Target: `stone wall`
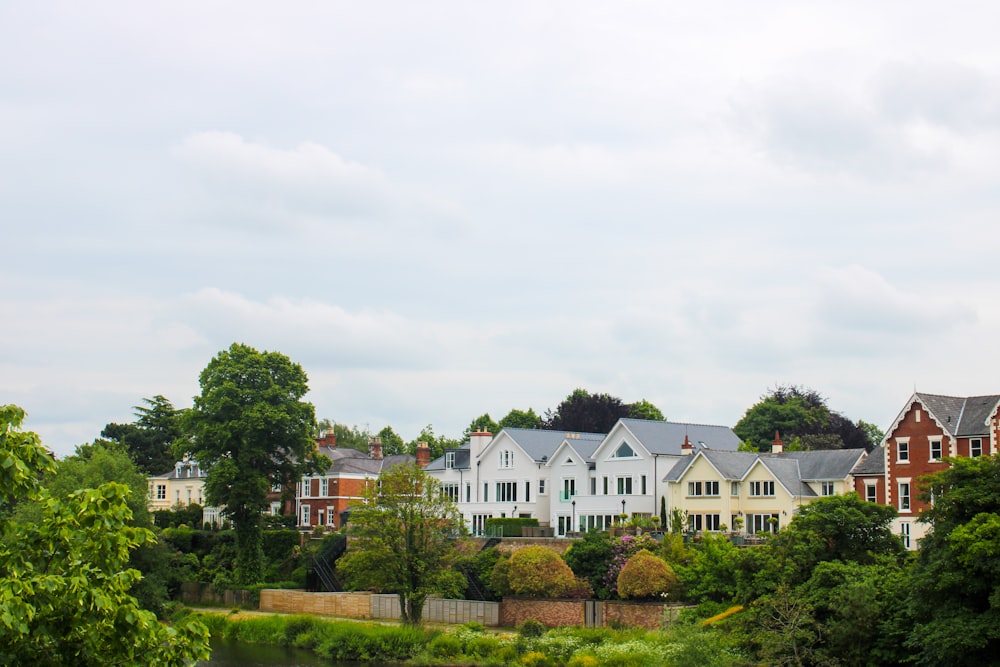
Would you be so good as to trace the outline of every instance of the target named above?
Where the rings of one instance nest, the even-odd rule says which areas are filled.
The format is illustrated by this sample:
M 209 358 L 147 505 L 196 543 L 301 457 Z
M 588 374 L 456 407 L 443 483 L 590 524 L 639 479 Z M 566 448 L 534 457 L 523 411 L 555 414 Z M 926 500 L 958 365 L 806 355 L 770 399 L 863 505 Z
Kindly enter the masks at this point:
M 340 616 L 363 619 L 371 619 L 372 595 L 367 593 L 323 593 L 292 590 L 263 589 L 260 593 L 260 610 L 276 612 Z
M 573 626 L 583 626 L 585 622 L 585 604 L 583 600 L 564 600 L 504 597 L 501 606 L 501 626 L 516 627 L 529 619 L 537 620 L 550 627 Z
M 663 603 L 651 602 L 644 603 L 638 602 L 606 601 L 603 608 L 603 619 L 605 625 L 619 625 L 631 627 L 640 627 L 653 630 L 662 628 L 666 623 L 675 620 L 681 607 L 668 605 Z

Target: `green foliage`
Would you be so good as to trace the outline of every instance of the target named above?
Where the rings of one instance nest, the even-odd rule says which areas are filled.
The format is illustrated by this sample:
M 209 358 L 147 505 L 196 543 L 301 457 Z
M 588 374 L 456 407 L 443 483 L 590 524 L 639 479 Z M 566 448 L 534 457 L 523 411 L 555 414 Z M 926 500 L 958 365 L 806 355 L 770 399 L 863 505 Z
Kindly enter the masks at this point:
M 540 637 L 546 632 L 546 626 L 536 619 L 529 618 L 522 623 L 518 629 L 518 633 L 523 637 L 530 638 Z
M 462 440 L 468 439 L 471 433 L 476 432 L 487 432 L 493 434 L 499 433 L 500 427 L 498 423 L 493 421 L 488 412 L 474 419 L 473 419 L 463 433 Z
M 517 409 L 513 409 L 498 422 L 498 429 L 509 428 L 517 428 L 534 429 L 541 428 L 543 419 L 534 412 L 533 408 L 528 408 L 527 411 Z
M 130 456 L 140 471 L 147 475 L 159 475 L 171 469 L 175 461 L 172 449 L 174 443 L 183 436 L 182 423 L 183 411 L 175 409 L 170 401 L 162 395 L 142 399 L 145 405 L 134 407 L 136 419 L 134 423 L 123 424 L 111 423 L 107 424 L 101 433 L 101 437 L 118 442 L 127 448 Z
M 262 515 L 267 507 L 267 496 L 273 483 L 286 483 L 322 467 L 313 444 L 312 432 L 315 421 L 313 405 L 300 400 L 308 391 L 306 374 L 299 365 L 278 352 L 260 352 L 248 346 L 236 343 L 211 360 L 200 376 L 201 395 L 196 397 L 185 421 L 192 439 L 184 447 L 208 472 L 205 488 L 207 502 L 223 507 L 236 528 L 238 557 L 235 566 L 236 581 L 246 584 L 259 582 L 262 574 Z
M 668 558 L 669 562 L 673 563 L 686 598 L 690 601 L 697 603 L 712 601 L 721 603 L 733 600 L 737 592 L 737 582 L 735 574 L 739 561 L 739 551 L 725 535 L 707 534 L 700 542 L 681 552 L 680 557 Z
M 858 428 L 865 436 L 867 440 L 866 450 L 870 451 L 880 445 L 885 435 L 884 433 L 876 424 L 867 422 L 859 419 L 856 424 Z
M 761 397 L 759 402 L 747 410 L 733 430 L 742 440 L 751 442 L 754 449 L 768 452 L 777 431 L 786 443 L 798 437 L 805 449 L 871 448 L 869 435 L 858 425 L 828 407 L 825 400 L 818 392 L 804 387 L 779 385 Z
M 589 592 L 587 583 L 576 578 L 570 568 L 556 552 L 541 546 L 528 546 L 514 552 L 509 559 L 507 574 L 510 592 L 515 595 L 550 598 L 569 597 L 585 597 Z
M 417 466 L 409 464 L 396 466 L 381 474 L 378 484 L 369 485 L 365 490 L 363 502 L 354 506 L 349 527 L 351 538 L 348 553 L 338 561 L 337 569 L 353 589 L 371 589 L 398 594 L 404 621 L 410 624 L 420 624 L 423 603 L 428 595 L 445 590 L 454 590 L 457 583 L 452 567 L 458 556 L 452 534 L 461 527 L 461 518 L 454 503 L 440 493 L 440 483 Z
M 677 591 L 677 577 L 670 565 L 647 550 L 642 549 L 628 559 L 618 576 L 617 584 L 619 596 L 623 599 L 651 599 L 664 598 Z
M 911 582 L 909 601 L 915 624 L 906 645 L 915 653 L 915 663 L 923 665 L 945 665 L 952 656 L 962 656 L 964 664 L 994 664 L 1000 647 L 1000 511 L 1000 456 L 987 456 L 971 459 L 949 459 L 950 467 L 927 478 L 924 485 L 924 498 L 934 495 L 934 504 L 924 512 L 922 520 L 931 522 L 931 530 L 921 543 Z
M 666 419 L 661 410 L 653 404 L 645 399 L 642 399 L 629 405 L 628 418 L 660 421 L 665 421 Z
M 432 424 L 428 424 L 415 439 L 406 444 L 406 449 L 407 453 L 414 454 L 419 442 L 423 442 L 427 443 L 430 453 L 430 460 L 434 460 L 444 455 L 445 449 L 457 448 L 462 444 L 459 440 L 450 439 L 443 435 L 436 435 Z
M 394 431 L 391 426 L 386 426 L 377 434 L 381 441 L 383 454 L 384 456 L 399 455 L 407 453 L 405 444 L 403 438 Z
M 587 580 L 599 598 L 605 589 L 603 600 L 609 597 L 604 586 L 604 578 L 608 570 L 612 555 L 612 539 L 606 532 L 593 530 L 585 533 L 581 539 L 574 541 L 564 556 L 564 560 L 576 576 Z
M 129 595 L 129 588 L 141 577 L 137 570 L 126 568 L 131 550 L 154 539 L 150 530 L 130 525 L 131 512 L 126 501 L 130 489 L 114 481 L 57 498 L 39 487 L 38 476 L 53 471 L 53 462 L 35 434 L 19 430 L 25 412 L 16 406 L 0 406 L 0 503 L 7 507 L 15 498 L 34 500 L 40 507 L 38 520 L 23 523 L 9 517 L 0 522 L 4 539 L 0 545 L 0 662 L 6 664 L 87 665 L 128 664 L 184 665 L 207 656 L 207 631 L 201 624 L 184 620 L 170 628 L 158 622 L 152 612 L 141 609 L 136 599 Z

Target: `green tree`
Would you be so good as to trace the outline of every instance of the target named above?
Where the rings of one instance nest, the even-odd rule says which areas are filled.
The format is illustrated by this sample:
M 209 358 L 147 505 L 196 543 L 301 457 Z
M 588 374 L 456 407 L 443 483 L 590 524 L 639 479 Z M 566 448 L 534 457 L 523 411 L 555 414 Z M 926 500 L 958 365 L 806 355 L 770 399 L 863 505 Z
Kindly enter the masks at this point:
M 505 566 L 510 593 L 523 596 L 552 598 L 567 597 L 587 597 L 590 588 L 585 580 L 578 579 L 570 568 L 557 553 L 543 546 L 527 546 L 514 552 Z
M 470 424 L 463 433 L 463 440 L 468 439 L 471 433 L 484 431 L 493 434 L 498 433 L 500 429 L 499 425 L 493 421 L 488 412 L 472 420 Z
M 54 471 L 53 461 L 36 434 L 19 430 L 25 413 L 15 405 L 0 406 L 0 506 L 26 498 L 41 504 L 40 519 L 27 523 L 8 518 L 1 520 L 3 540 L 0 544 L 0 661 L 9 665 L 33 664 L 78 666 L 101 665 L 185 665 L 208 657 L 208 631 L 201 623 L 190 620 L 168 627 L 158 622 L 152 612 L 141 609 L 128 590 L 141 577 L 137 571 L 126 567 L 131 549 L 155 539 L 149 530 L 129 525 L 132 514 L 126 502 L 128 488 L 115 482 L 72 493 L 64 499 L 55 498 L 39 487 L 39 477 Z
M 1000 646 L 1000 457 L 989 456 L 969 459 L 949 459 L 950 467 L 927 478 L 924 482 L 923 498 L 929 500 L 932 493 L 934 501 L 920 519 L 931 524 L 930 531 L 922 541 L 911 581 L 910 606 L 916 623 L 906 645 L 915 651 L 914 662 L 921 665 L 954 664 L 955 656 L 961 656 L 964 664 L 996 664 Z
M 866 436 L 868 444 L 866 448 L 870 451 L 882 443 L 885 434 L 876 424 L 867 422 L 859 419 L 856 425 Z
M 805 449 L 869 448 L 869 436 L 856 424 L 828 407 L 825 399 L 818 392 L 804 387 L 779 385 L 761 397 L 759 402 L 747 410 L 733 430 L 743 441 L 750 441 L 758 451 L 768 451 L 777 431 L 785 442 L 799 437 Z
M 350 541 L 348 552 L 338 560 L 337 569 L 353 589 L 373 589 L 398 595 L 402 618 L 405 623 L 415 625 L 421 623 L 423 603 L 430 594 L 442 592 L 456 594 L 464 589 L 464 578 L 451 568 L 458 558 L 453 534 L 461 528 L 461 517 L 454 503 L 441 493 L 440 483 L 414 464 L 393 466 L 365 489 L 362 501 L 352 507 L 349 528 Z
M 183 411 L 175 409 L 171 402 L 162 395 L 157 395 L 152 398 L 142 398 L 144 405 L 134 406 L 136 422 L 124 424 L 108 423 L 101 432 L 101 437 L 124 444 L 138 467 L 145 475 L 158 475 L 170 470 L 175 461 L 171 446 L 182 436 Z
M 378 437 L 381 438 L 383 455 L 385 456 L 405 454 L 407 453 L 405 444 L 401 436 L 394 431 L 391 426 L 386 426 L 378 433 Z
M 580 540 L 574 540 L 564 556 L 564 560 L 576 576 L 587 580 L 595 592 L 599 594 L 604 584 L 603 580 L 608 571 L 613 554 L 612 545 L 612 540 L 608 533 L 603 531 L 591 530 L 584 534 Z
M 200 375 L 201 395 L 196 397 L 186 420 L 191 437 L 185 448 L 207 471 L 205 489 L 207 503 L 221 507 L 234 524 L 237 537 L 236 581 L 244 585 L 260 581 L 262 564 L 262 516 L 267 507 L 267 496 L 273 484 L 286 483 L 321 468 L 312 437 L 315 420 L 313 405 L 300 400 L 308 391 L 306 374 L 299 365 L 278 352 L 260 352 L 246 345 L 236 343 L 214 357 Z
M 553 411 L 547 411 L 543 428 L 550 430 L 560 430 L 580 432 L 607 433 L 619 419 L 629 416 L 630 406 L 623 403 L 621 399 L 607 394 L 591 394 L 585 389 L 577 388 Z
M 443 435 L 436 435 L 432 424 L 428 424 L 415 439 L 406 444 L 407 453 L 414 454 L 419 442 L 426 442 L 430 451 L 430 460 L 434 460 L 444 455 L 445 449 L 460 447 L 461 443 L 457 440 L 450 439 Z
M 517 409 L 513 409 L 498 422 L 498 428 L 515 428 L 536 429 L 542 427 L 542 419 L 529 407 L 527 411 Z
M 661 410 L 646 399 L 642 399 L 629 405 L 628 417 L 638 419 L 661 421 L 665 421 L 666 419 Z

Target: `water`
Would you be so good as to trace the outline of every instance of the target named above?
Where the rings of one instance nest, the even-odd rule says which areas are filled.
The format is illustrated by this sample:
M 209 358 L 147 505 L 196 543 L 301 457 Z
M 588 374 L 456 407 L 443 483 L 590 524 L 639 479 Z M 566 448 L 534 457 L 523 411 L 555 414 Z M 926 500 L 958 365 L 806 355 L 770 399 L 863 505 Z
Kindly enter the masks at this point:
M 218 641 L 212 641 L 212 655 L 210 660 L 197 663 L 197 667 L 359 667 L 389 667 L 390 663 L 378 662 L 347 662 L 327 661 L 311 652 L 299 649 Z

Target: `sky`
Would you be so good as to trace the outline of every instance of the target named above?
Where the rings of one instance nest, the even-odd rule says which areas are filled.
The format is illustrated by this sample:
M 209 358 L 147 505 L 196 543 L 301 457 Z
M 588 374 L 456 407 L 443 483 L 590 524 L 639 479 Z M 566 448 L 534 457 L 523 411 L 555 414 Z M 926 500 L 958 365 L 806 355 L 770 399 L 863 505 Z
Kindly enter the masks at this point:
M 234 341 L 285 354 L 306 369 L 316 416 L 376 432 L 388 424 L 409 441 L 426 425 L 452 438 L 485 411 L 497 420 L 512 409 L 551 410 L 577 387 L 656 404 L 671 421 L 732 425 L 769 389 L 781 383 L 812 387 L 843 415 L 888 427 L 913 390 L 964 396 L 998 392 L 1000 193 L 1000 6 L 967 2 L 607 2 L 111 2 L 0 3 L 0 403 L 18 403 L 29 413 L 25 424 L 60 456 L 97 437 L 106 423 L 131 421 L 143 398 L 162 395 L 183 409 L 199 394 L 198 373 Z

